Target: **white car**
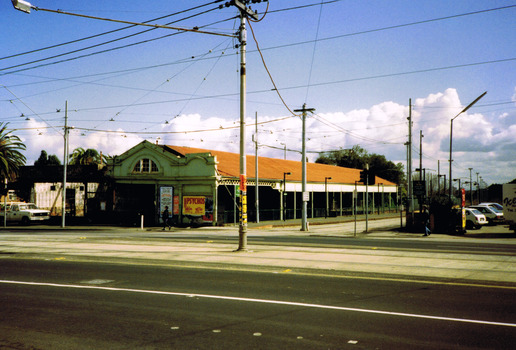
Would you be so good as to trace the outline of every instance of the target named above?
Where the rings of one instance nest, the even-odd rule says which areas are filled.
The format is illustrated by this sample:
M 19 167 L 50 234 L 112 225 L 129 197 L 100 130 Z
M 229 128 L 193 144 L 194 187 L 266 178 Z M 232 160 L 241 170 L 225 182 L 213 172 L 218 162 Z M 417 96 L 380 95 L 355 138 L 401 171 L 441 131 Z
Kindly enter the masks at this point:
M 11 202 L 4 207 L 3 203 L 0 206 L 0 222 L 3 222 L 5 213 L 8 221 L 12 221 L 21 223 L 23 225 L 27 225 L 33 222 L 40 221 L 48 221 L 50 218 L 50 213 L 48 210 L 40 209 L 33 203 Z
M 493 207 L 499 210 L 499 211 L 503 211 L 503 206 L 501 204 L 492 202 L 485 202 L 481 203 L 478 205 L 484 206 L 485 205 Z
M 465 208 L 466 216 L 466 228 L 469 229 L 478 229 L 487 224 L 488 222 L 484 214 L 482 214 L 479 210 L 472 208 Z
M 504 219 L 503 212 L 492 206 L 483 204 L 484 205 L 477 205 L 471 206 L 468 208 L 473 208 L 478 210 L 479 211 L 483 214 L 484 214 L 489 223 L 494 225 L 499 223 L 503 223 Z

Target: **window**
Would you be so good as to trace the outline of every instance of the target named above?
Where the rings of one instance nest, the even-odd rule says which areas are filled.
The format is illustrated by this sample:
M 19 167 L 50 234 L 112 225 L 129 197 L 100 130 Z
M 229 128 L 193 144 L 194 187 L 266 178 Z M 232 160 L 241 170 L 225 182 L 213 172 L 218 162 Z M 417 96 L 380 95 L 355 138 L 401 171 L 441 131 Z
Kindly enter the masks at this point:
M 151 173 L 158 172 L 158 168 L 155 162 L 149 159 L 145 158 L 140 160 L 136 163 L 136 164 L 133 169 L 133 173 Z

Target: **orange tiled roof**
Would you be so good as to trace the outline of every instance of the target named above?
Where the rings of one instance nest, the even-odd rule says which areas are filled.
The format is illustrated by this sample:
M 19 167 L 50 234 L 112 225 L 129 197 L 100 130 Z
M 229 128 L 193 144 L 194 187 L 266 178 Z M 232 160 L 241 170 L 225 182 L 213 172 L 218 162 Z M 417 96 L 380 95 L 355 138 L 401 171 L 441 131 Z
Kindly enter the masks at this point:
M 360 181 L 360 169 L 356 169 L 316 163 L 307 163 L 307 182 L 315 183 L 320 182 L 325 183 L 325 177 L 332 177 L 327 183 L 353 184 L 357 181 Z M 286 178 L 290 181 L 302 181 L 302 165 L 301 161 L 295 161 L 264 157 L 258 157 L 259 163 L 259 180 L 283 180 L 284 172 L 292 172 Z M 235 153 L 181 146 L 177 146 L 167 145 L 166 147 L 179 155 L 183 155 L 194 153 L 209 153 L 217 158 L 217 169 L 222 176 L 239 178 L 240 172 L 240 155 Z M 246 174 L 249 179 L 255 179 L 255 155 L 247 155 L 246 160 Z M 380 183 L 395 186 L 396 184 L 386 180 L 376 177 L 376 184 Z

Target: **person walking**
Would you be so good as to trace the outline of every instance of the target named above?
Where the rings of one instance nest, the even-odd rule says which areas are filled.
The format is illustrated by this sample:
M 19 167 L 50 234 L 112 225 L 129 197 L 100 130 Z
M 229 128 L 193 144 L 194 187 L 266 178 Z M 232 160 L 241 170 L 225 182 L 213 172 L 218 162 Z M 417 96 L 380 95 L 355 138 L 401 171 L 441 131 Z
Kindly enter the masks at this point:
M 431 232 L 430 228 L 429 230 L 430 224 L 430 217 L 429 212 L 427 207 L 425 206 L 423 210 L 422 221 L 423 222 L 424 234 L 423 236 L 430 236 Z
M 169 220 L 170 214 L 168 208 L 168 206 L 165 206 L 165 209 L 162 214 L 163 226 L 162 230 L 166 230 L 165 229 L 168 225 L 169 230 L 171 230 L 171 225 L 169 224 Z

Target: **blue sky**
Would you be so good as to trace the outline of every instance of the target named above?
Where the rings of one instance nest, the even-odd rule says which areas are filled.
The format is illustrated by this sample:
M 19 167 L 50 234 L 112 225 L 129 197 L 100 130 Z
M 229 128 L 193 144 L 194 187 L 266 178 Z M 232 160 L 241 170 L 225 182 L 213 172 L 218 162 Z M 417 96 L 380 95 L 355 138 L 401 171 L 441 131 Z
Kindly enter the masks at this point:
M 448 173 L 450 119 L 483 92 L 489 92 L 477 104 L 454 121 L 453 141 L 454 177 L 469 177 L 469 167 L 488 184 L 508 182 L 516 176 L 516 1 L 387 1 L 271 0 L 264 20 L 251 24 L 257 44 L 248 26 L 247 65 L 247 146 L 249 154 L 254 148 L 251 138 L 256 114 L 259 122 L 260 156 L 283 157 L 285 147 L 288 159 L 300 159 L 301 139 L 301 121 L 287 110 L 274 90 L 274 83 L 289 109 L 299 108 L 305 103 L 317 113 L 308 119 L 307 149 L 312 162 L 320 152 L 359 145 L 371 153 L 384 154 L 390 161 L 406 163 L 407 122 L 409 98 L 413 108 L 413 161 L 419 165 L 419 133 L 423 132 L 423 166 L 436 173 L 439 159 L 441 173 Z M 127 25 L 41 11 L 26 14 L 13 9 L 10 0 L 1 0 L 0 5 L 0 104 L 1 118 L 26 142 L 28 164 L 32 164 L 43 149 L 62 158 L 63 146 L 64 105 L 67 100 L 69 124 L 75 128 L 71 133 L 70 148 L 95 148 L 109 155 L 117 155 L 144 139 L 154 142 L 239 152 L 239 59 L 236 40 L 231 37 L 136 27 L 124 29 Z M 169 17 L 150 22 L 188 28 L 196 27 L 221 34 L 234 34 L 239 26 L 235 7 L 217 8 L 222 3 L 206 0 L 158 2 L 147 8 L 147 2 L 119 1 L 32 0 L 34 6 L 114 19 L 141 22 L 173 14 Z M 267 4 L 253 4 L 261 16 L 266 12 Z M 42 50 L 71 40 L 76 42 Z M 259 44 L 265 65 L 256 49 Z

